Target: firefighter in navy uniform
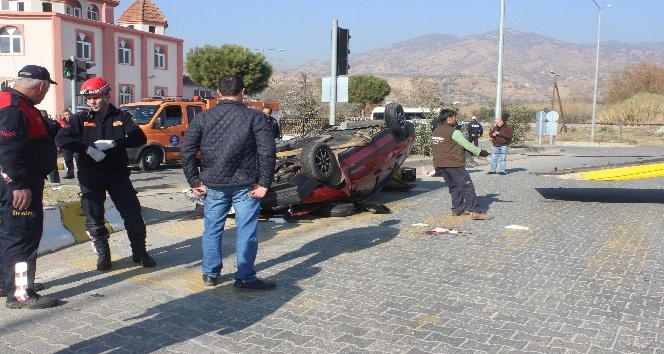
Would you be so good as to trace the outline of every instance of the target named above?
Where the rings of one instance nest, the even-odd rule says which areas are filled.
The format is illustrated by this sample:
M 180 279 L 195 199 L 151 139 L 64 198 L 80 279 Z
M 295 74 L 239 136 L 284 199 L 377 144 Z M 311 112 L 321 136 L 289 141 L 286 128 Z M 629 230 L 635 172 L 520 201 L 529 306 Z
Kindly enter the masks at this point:
M 483 129 L 482 125 L 478 122 L 476 117 L 472 115 L 472 119 L 471 121 L 468 125 L 468 140 L 474 144 L 477 148 L 479 139 L 483 134 Z
M 28 65 L 19 71 L 14 87 L 3 89 L 0 93 L 0 266 L 0 283 L 3 287 L 1 295 L 7 296 L 6 306 L 13 309 L 25 308 L 32 309 L 50 308 L 58 305 L 58 300 L 40 295 L 35 291 L 43 289 L 43 285 L 34 283 L 36 268 L 37 253 L 43 230 L 43 194 L 45 178 L 56 166 L 56 149 L 53 140 L 53 133 L 34 104 L 41 103 L 53 82 L 48 71 L 42 66 Z M 15 273 L 16 265 L 24 266 L 23 262 L 27 265 L 26 280 L 28 285 L 15 284 Z
M 96 77 L 87 80 L 82 84 L 80 94 L 86 97 L 86 102 L 90 110 L 77 113 L 70 118 L 69 124 L 58 133 L 55 141 L 57 146 L 78 153 L 77 165 L 79 169 L 78 175 L 81 192 L 81 202 L 87 218 L 86 228 L 92 242 L 93 249 L 97 255 L 97 269 L 103 271 L 111 269 L 111 253 L 109 243 L 109 231 L 105 228 L 104 205 L 107 191 L 123 220 L 130 243 L 133 261 L 145 267 L 154 267 L 156 263 L 146 250 L 146 227 L 141 214 L 141 206 L 130 178 L 126 148 L 138 147 L 145 144 L 147 140 L 145 135 L 128 112 L 122 111 L 110 104 L 110 85 L 102 78 Z

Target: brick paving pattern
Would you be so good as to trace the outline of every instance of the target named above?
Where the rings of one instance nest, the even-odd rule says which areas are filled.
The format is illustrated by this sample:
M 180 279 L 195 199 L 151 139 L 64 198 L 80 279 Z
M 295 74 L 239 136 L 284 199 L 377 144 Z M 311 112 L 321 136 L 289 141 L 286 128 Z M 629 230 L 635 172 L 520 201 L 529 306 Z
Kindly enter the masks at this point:
M 38 276 L 48 287 L 43 293 L 63 300 L 61 307 L 45 310 L 11 310 L 0 307 L 0 353 L 516 353 L 664 353 L 664 228 L 664 178 L 624 182 L 569 181 L 531 174 L 558 168 L 635 160 L 635 156 L 660 158 L 664 150 L 649 148 L 567 147 L 558 154 L 508 157 L 508 176 L 486 175 L 486 163 L 470 169 L 481 202 L 496 219 L 482 222 L 451 215 L 449 197 L 442 178 L 424 176 L 418 168 L 418 187 L 410 192 L 383 191 L 371 200 L 387 204 L 392 214 L 361 213 L 347 218 L 304 217 L 285 224 L 261 222 L 258 275 L 278 282 L 275 292 L 252 294 L 234 292 L 231 279 L 235 268 L 233 223 L 224 235 L 224 266 L 221 286 L 204 288 L 200 276 L 202 219 L 170 219 L 149 225 L 148 241 L 158 268 L 135 268 L 124 232 L 112 234 L 113 270 L 105 274 L 94 270 L 94 258 L 87 243 L 39 257 Z M 436 227 L 459 230 L 463 235 L 424 233 Z M 525 226 L 529 230 L 507 229 L 509 225 Z

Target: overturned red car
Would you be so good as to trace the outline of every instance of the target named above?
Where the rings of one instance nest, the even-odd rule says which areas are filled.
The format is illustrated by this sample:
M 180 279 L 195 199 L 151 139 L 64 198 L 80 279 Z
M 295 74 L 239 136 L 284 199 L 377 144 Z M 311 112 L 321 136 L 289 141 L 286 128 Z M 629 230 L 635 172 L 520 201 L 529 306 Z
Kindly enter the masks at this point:
M 301 215 L 316 211 L 326 210 L 331 216 L 341 216 L 350 215 L 358 209 L 362 201 L 380 191 L 397 173 L 413 147 L 415 139 L 415 132 L 413 124 L 405 119 L 403 108 L 398 104 L 392 103 L 385 106 L 385 119 L 342 123 L 336 128 L 314 130 L 300 137 L 279 143 L 277 147 L 277 162 L 272 186 L 261 202 L 263 212 L 285 213 L 292 215 Z

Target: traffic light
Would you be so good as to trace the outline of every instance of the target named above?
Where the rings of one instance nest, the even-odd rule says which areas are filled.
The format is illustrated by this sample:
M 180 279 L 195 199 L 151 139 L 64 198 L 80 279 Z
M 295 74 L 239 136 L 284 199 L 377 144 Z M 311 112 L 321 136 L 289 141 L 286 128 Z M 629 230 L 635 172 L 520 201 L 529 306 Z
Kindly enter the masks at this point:
M 78 82 L 82 82 L 90 78 L 96 76 L 93 74 L 87 74 L 88 69 L 93 67 L 95 65 L 83 60 L 76 60 L 76 81 Z
M 75 76 L 75 64 L 73 60 L 67 59 L 63 61 L 63 78 L 71 80 L 73 80 Z
M 348 29 L 340 28 L 339 26 L 337 34 L 337 75 L 348 75 L 348 70 L 350 67 L 348 63 L 348 55 L 350 54 L 349 45 L 349 41 L 350 37 Z

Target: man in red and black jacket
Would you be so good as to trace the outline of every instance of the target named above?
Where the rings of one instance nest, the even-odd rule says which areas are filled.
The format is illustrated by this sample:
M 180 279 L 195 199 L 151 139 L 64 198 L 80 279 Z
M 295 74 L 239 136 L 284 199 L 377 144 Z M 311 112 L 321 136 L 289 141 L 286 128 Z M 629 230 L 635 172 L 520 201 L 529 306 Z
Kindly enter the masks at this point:
M 51 128 L 35 105 L 41 103 L 52 84 L 56 84 L 50 77 L 48 70 L 41 66 L 27 65 L 19 71 L 14 87 L 0 90 L 0 277 L 3 286 L 1 295 L 7 296 L 6 306 L 13 309 L 25 308 L 34 309 L 57 307 L 58 300 L 37 294 L 36 290 L 43 287 L 34 284 L 37 253 L 43 230 L 43 193 L 45 177 L 56 167 L 57 156 Z M 15 269 L 27 269 L 23 278 L 21 271 L 15 279 Z
M 146 228 L 141 212 L 141 206 L 131 182 L 126 148 L 138 147 L 147 143 L 147 138 L 128 112 L 122 111 L 110 104 L 110 85 L 102 78 L 96 77 L 87 80 L 82 84 L 80 94 L 85 96 L 90 110 L 79 112 L 71 117 L 68 124 L 58 133 L 55 142 L 58 147 L 78 153 L 77 164 L 79 170 L 78 175 L 82 198 L 81 203 L 87 218 L 86 228 L 93 245 L 93 249 L 98 257 L 96 267 L 100 271 L 111 270 L 111 253 L 109 243 L 109 231 L 105 228 L 104 205 L 107 191 L 124 221 L 132 252 L 134 262 L 146 267 L 154 267 L 156 263 L 146 250 Z

